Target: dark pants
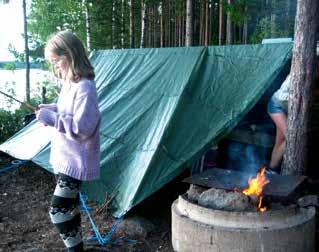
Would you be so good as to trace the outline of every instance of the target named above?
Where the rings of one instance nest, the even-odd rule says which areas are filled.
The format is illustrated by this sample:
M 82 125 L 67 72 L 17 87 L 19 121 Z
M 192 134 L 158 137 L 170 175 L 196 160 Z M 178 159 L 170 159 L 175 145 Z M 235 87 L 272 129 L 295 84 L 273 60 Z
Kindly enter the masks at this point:
M 57 183 L 52 200 L 50 209 L 49 213 L 51 218 L 52 223 L 55 225 L 65 245 L 69 251 L 83 251 L 83 245 L 81 233 L 81 218 L 79 204 L 79 196 L 81 181 L 75 179 L 60 173 L 57 176 Z

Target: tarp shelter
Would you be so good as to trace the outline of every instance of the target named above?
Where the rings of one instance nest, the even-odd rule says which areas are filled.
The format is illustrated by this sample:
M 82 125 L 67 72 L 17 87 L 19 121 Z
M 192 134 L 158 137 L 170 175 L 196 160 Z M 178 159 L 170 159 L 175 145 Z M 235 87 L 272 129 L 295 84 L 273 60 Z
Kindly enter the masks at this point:
M 100 110 L 102 114 L 101 135 L 101 176 L 97 181 L 84 183 L 83 189 L 91 199 L 103 202 L 106 192 L 117 195 L 113 203 L 115 216 L 121 216 L 134 206 L 166 184 L 183 171 L 186 163 L 196 158 L 209 146 L 224 137 L 258 101 L 290 59 L 292 43 L 276 44 L 173 48 L 113 50 L 103 50 L 94 52 L 91 59 L 95 68 Z M 0 146 L 0 150 L 20 159 L 30 160 L 50 171 L 49 157 L 50 145 L 50 129 L 34 121 Z

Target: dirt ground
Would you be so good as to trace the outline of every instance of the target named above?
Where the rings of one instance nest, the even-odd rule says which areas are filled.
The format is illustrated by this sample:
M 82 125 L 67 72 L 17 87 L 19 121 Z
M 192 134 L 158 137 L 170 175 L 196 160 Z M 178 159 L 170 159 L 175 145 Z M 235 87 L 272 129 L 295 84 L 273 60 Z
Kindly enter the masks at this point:
M 11 160 L 0 155 L 0 252 L 20 251 L 27 252 L 58 251 L 66 251 L 60 238 L 50 221 L 48 211 L 50 201 L 55 185 L 55 179 L 52 174 L 30 162 L 20 167 L 2 173 L 1 168 Z M 139 216 L 151 222 L 154 227 L 145 237 L 130 237 L 118 231 L 112 235 L 110 241 L 106 245 L 102 246 L 88 238 L 95 237 L 91 224 L 88 219 L 86 213 L 82 212 L 82 225 L 86 251 L 112 251 L 116 252 L 123 251 L 135 252 L 140 251 L 172 252 L 173 250 L 171 243 L 171 217 L 170 208 L 172 203 L 179 195 L 184 193 L 188 189 L 189 185 L 181 182 L 182 178 L 178 178 L 150 197 L 129 212 L 128 216 Z M 89 201 L 89 206 L 93 209 L 91 213 L 95 220 L 103 237 L 108 233 L 115 221 L 111 214 L 107 212 L 98 213 L 99 206 Z M 305 190 L 305 194 L 312 194 L 319 195 L 319 179 L 312 180 Z M 317 211 L 317 223 L 316 240 L 319 239 L 319 220 Z M 181 176 L 189 176 L 185 174 Z
M 53 175 L 45 170 L 29 162 L 19 168 L 13 169 L 0 174 L 0 252 L 15 251 L 31 252 L 44 251 L 65 251 L 63 244 L 50 221 L 48 213 L 48 209 L 55 184 L 55 180 Z M 114 233 L 110 241 L 107 245 L 103 246 L 89 239 L 93 233 L 91 225 L 86 214 L 82 211 L 82 225 L 86 251 L 158 251 L 169 252 L 173 251 L 171 244 L 170 211 L 170 206 L 175 196 L 169 198 L 165 196 L 155 203 L 161 205 L 158 212 L 150 211 L 152 205 L 154 209 L 154 201 L 132 211 L 153 223 L 156 228 L 145 237 L 127 237 L 120 233 Z M 115 220 L 109 213 L 97 214 L 95 210 L 99 208 L 91 202 L 89 204 L 93 209 L 92 213 L 103 237 L 107 234 Z M 3 157 L 0 169 L 3 167 Z

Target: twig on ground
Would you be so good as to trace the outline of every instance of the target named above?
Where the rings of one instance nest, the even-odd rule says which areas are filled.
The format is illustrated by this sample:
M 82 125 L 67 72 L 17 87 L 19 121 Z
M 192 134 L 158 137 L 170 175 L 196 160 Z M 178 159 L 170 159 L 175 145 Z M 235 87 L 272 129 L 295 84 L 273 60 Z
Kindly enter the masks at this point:
M 117 194 L 117 192 L 115 192 L 110 196 L 106 195 L 106 202 L 98 208 L 96 210 L 96 214 L 100 214 L 104 212 L 105 211 L 106 213 L 113 200 Z

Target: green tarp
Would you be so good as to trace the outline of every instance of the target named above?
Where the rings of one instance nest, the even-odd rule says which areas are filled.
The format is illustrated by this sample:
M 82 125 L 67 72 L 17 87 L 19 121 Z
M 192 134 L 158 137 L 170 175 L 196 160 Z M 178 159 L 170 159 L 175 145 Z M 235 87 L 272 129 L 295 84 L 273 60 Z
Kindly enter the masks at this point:
M 229 132 L 256 103 L 290 59 L 292 43 L 277 44 L 203 47 L 146 49 L 108 50 L 94 52 L 91 59 L 95 69 L 100 108 L 102 115 L 101 138 L 101 176 L 97 181 L 84 183 L 83 188 L 90 198 L 102 202 L 105 198 L 105 192 L 117 194 L 113 203 L 115 216 L 120 216 L 181 173 L 186 163 L 194 159 L 205 149 L 218 141 Z M 51 171 L 48 161 L 49 151 L 50 128 L 42 126 L 38 123 L 34 122 L 0 146 L 0 150 L 20 159 L 28 159 Z

